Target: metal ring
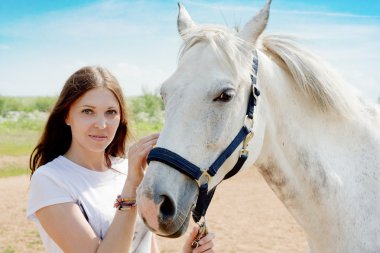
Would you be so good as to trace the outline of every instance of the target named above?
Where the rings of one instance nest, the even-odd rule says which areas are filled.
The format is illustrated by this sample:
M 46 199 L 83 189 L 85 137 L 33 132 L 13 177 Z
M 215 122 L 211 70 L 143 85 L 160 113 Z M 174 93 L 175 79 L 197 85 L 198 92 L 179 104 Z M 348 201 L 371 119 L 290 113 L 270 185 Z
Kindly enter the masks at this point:
M 207 171 L 206 169 L 199 178 L 199 179 L 195 181 L 197 182 L 199 187 L 204 184 L 208 184 L 208 183 L 210 180 L 211 176 Z

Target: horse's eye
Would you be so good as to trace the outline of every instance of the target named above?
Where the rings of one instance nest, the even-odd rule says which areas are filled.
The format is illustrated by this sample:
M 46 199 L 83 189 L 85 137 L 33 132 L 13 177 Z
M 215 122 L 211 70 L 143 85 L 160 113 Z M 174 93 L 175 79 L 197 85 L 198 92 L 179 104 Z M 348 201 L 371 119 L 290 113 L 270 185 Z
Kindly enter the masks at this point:
M 232 90 L 226 90 L 224 91 L 217 97 L 213 99 L 213 101 L 228 102 L 234 97 L 234 91 Z

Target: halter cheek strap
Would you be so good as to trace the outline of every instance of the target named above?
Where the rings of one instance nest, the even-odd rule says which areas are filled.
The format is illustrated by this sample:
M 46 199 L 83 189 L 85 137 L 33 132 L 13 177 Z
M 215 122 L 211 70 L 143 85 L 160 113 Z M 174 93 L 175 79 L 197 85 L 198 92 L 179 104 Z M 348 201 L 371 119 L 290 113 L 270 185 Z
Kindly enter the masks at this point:
M 246 114 L 245 123 L 232 141 L 228 146 L 211 165 L 208 169 L 204 170 L 177 154 L 167 149 L 160 147 L 153 148 L 150 152 L 147 159 L 148 163 L 151 161 L 157 161 L 165 164 L 186 175 L 197 182 L 199 187 L 199 192 L 197 202 L 192 215 L 195 222 L 198 222 L 202 216 L 205 216 L 208 207 L 211 201 L 216 188 L 216 186 L 212 189 L 208 190 L 208 183 L 210 178 L 216 175 L 217 172 L 224 163 L 233 153 L 237 149 L 242 142 L 243 144 L 239 157 L 233 168 L 226 174 L 222 181 L 233 176 L 241 169 L 248 157 L 248 152 L 247 148 L 248 142 L 253 138 L 253 119 L 254 107 L 256 106 L 257 98 L 260 94 L 259 90 L 255 87 L 256 83 L 256 77 L 251 74 L 251 89 Z M 254 73 L 257 73 L 258 68 L 257 53 L 254 51 L 253 67 Z M 250 125 L 247 127 L 247 121 L 250 121 Z

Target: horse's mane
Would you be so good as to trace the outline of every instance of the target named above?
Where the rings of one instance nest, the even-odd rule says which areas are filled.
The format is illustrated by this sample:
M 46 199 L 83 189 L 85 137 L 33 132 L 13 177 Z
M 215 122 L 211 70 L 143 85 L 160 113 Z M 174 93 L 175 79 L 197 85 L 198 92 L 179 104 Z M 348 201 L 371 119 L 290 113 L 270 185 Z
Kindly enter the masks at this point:
M 317 56 L 297 45 L 290 37 L 277 35 L 264 35 L 260 40 L 265 53 L 270 54 L 284 63 L 285 66 L 289 71 L 299 89 L 314 102 L 314 105 L 324 112 L 333 112 L 346 118 L 351 118 L 358 115 L 366 109 L 366 105 L 351 87 L 345 84 L 342 78 L 336 74 Z M 193 28 L 189 28 L 182 35 L 184 42 L 180 54 L 180 59 L 185 52 L 195 45 L 201 42 L 209 43 L 224 65 L 238 75 L 240 67 L 244 67 L 251 66 L 253 46 L 239 38 L 236 33 L 222 26 L 208 25 L 198 25 Z
M 265 35 L 262 39 L 264 50 L 282 60 L 285 64 L 299 88 L 305 95 L 311 98 L 315 105 L 323 111 L 333 111 L 342 116 L 349 117 L 365 109 L 363 103 L 354 90 L 345 83 L 342 78 L 335 73 L 324 61 L 317 56 L 297 45 L 290 37 L 277 35 Z

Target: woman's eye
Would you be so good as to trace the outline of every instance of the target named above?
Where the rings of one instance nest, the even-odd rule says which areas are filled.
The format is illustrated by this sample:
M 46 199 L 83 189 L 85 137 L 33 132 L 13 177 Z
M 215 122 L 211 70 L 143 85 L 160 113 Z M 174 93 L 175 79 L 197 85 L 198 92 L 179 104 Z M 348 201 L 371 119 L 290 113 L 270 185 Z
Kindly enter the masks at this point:
M 83 112 L 81 113 L 87 114 L 91 114 L 94 112 L 90 109 L 85 109 L 81 111 Z
M 108 109 L 107 114 L 112 115 L 116 115 L 119 113 L 115 110 L 109 110 Z
M 234 97 L 234 92 L 230 90 L 226 91 L 223 91 L 218 97 L 214 98 L 214 100 L 213 101 L 228 102 Z

